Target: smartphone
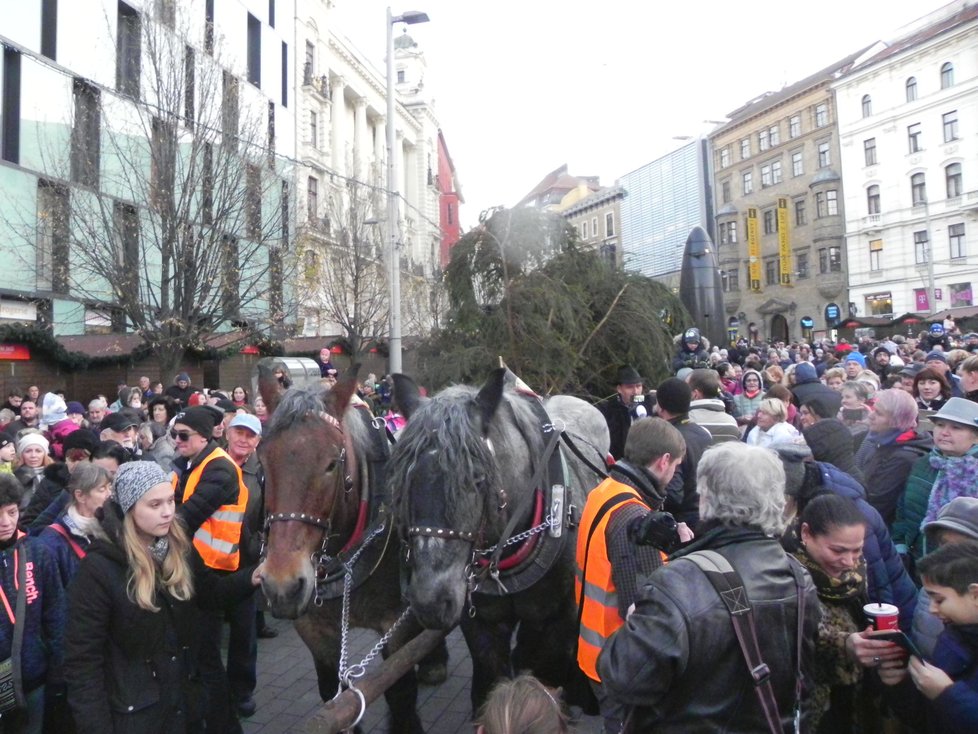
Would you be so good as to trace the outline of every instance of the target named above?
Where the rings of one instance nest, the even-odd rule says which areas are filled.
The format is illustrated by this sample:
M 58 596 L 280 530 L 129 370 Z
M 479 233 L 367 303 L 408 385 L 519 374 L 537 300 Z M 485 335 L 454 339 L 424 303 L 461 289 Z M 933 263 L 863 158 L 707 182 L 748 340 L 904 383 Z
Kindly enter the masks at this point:
M 895 643 L 911 654 L 923 660 L 924 657 L 910 637 L 900 630 L 888 630 L 888 631 L 876 633 L 871 635 L 872 639 L 882 640 Z

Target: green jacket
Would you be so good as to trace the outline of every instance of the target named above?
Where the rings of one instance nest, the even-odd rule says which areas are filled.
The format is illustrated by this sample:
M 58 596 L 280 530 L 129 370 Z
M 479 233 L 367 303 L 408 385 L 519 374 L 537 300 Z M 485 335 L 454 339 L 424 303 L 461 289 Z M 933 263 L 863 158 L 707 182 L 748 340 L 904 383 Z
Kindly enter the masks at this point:
M 892 540 L 901 554 L 909 553 L 916 561 L 925 554 L 925 536 L 921 529 L 921 524 L 926 514 L 931 491 L 939 471 L 930 465 L 930 456 L 938 451 L 934 449 L 931 453 L 920 457 L 913 465 L 907 479 L 904 491 L 899 501 L 892 529 Z

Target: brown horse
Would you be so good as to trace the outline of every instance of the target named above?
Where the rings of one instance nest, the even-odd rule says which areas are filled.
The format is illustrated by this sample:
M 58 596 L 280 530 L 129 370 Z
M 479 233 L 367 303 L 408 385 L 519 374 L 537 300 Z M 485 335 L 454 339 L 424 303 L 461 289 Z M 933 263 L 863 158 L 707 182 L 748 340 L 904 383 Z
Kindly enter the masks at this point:
M 383 635 L 401 618 L 406 606 L 401 600 L 397 538 L 385 510 L 369 513 L 371 487 L 384 487 L 384 476 L 369 477 L 374 471 L 382 474 L 389 452 L 385 432 L 373 428 L 369 411 L 349 405 L 356 386 L 355 375 L 346 377 L 327 392 L 319 388 L 290 388 L 286 393 L 269 368 L 259 365 L 259 389 L 271 415 L 258 451 L 265 471 L 267 546 L 262 586 L 274 617 L 293 619 L 299 635 L 313 654 L 321 698 L 329 701 L 337 691 L 341 651 L 341 623 L 344 581 L 350 582 L 348 626 L 371 628 Z M 391 732 L 423 732 L 416 710 L 417 676 L 412 671 L 385 693 L 391 714 Z M 384 648 L 384 656 L 402 646 L 421 629 L 412 615 L 406 614 Z

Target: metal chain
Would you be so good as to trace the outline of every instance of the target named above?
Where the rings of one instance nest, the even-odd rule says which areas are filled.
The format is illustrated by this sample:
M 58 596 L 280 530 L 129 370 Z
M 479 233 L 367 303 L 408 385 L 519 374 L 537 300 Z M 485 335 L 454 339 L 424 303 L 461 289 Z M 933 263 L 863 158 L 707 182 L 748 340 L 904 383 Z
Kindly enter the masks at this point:
M 344 565 L 345 568 L 341 617 L 341 638 L 340 657 L 338 667 L 339 686 L 337 695 L 342 692 L 344 686 L 354 688 L 353 681 L 363 676 L 369 664 L 390 640 L 394 633 L 410 612 L 410 608 L 405 608 L 401 615 L 359 663 L 347 667 L 346 663 L 349 651 L 348 646 L 350 596 L 352 589 L 353 567 L 360 555 L 369 543 L 379 534 L 385 530 L 386 523 L 381 523 L 364 541 L 361 546 Z
M 541 524 L 515 535 L 511 537 L 502 544 L 504 548 L 514 544 L 519 543 L 531 537 L 548 529 L 554 525 L 554 521 L 552 516 L 548 515 Z M 481 555 L 491 555 L 499 545 L 497 544 L 491 547 L 477 551 Z

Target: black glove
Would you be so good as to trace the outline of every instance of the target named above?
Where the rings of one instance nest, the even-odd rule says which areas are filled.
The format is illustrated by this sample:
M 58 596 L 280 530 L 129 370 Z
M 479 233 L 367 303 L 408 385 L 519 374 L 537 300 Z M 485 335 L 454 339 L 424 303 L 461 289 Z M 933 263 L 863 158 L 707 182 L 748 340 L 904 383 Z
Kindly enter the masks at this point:
M 669 553 L 678 547 L 681 543 L 678 531 L 677 523 L 672 514 L 665 512 L 651 512 L 640 518 L 637 518 L 629 523 L 627 530 L 628 537 L 631 542 L 638 545 L 652 546 Z

